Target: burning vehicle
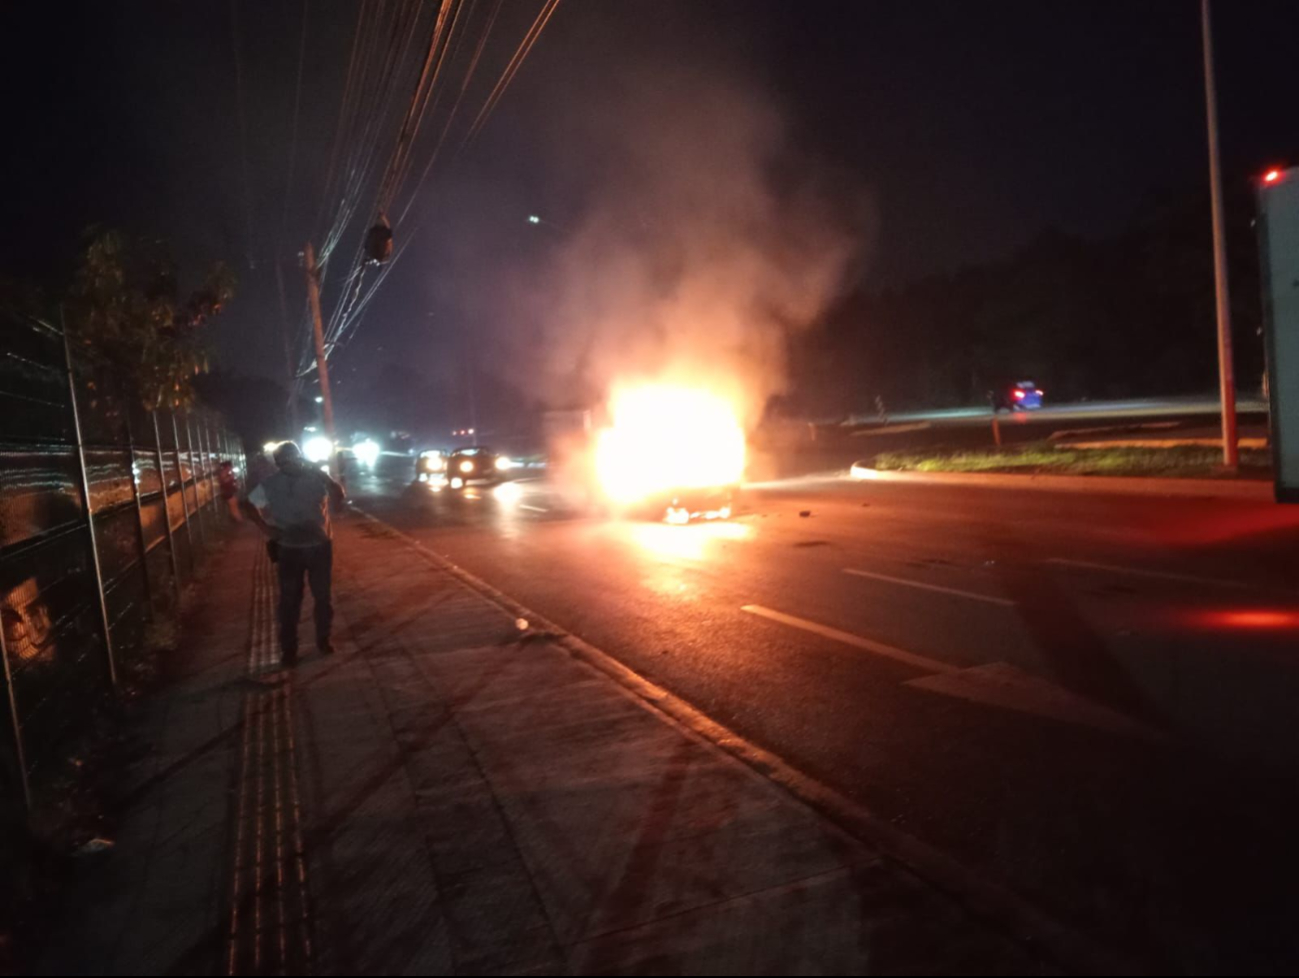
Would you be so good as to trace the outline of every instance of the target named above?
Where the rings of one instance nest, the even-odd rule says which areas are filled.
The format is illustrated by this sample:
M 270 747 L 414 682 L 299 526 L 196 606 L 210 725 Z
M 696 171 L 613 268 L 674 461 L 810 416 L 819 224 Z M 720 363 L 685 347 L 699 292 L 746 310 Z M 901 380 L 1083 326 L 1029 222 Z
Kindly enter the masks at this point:
M 609 424 L 596 433 L 593 452 L 594 471 L 603 497 L 615 512 L 682 524 L 697 520 L 730 518 L 744 471 L 746 455 L 745 435 L 736 412 L 727 400 L 705 389 L 664 383 L 617 387 L 609 403 Z

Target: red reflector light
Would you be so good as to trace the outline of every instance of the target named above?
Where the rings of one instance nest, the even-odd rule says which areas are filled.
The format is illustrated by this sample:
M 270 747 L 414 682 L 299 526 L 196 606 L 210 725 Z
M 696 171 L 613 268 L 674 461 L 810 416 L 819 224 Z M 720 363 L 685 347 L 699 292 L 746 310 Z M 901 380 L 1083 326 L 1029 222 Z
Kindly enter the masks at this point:
M 1202 616 L 1209 624 L 1219 627 L 1243 629 L 1294 629 L 1299 627 L 1299 613 L 1286 609 L 1239 609 L 1214 611 Z
M 1014 392 L 1014 398 L 1021 399 L 1025 397 L 1025 392 L 1017 388 Z
M 1271 169 L 1264 175 L 1263 179 L 1265 183 L 1273 183 L 1280 179 L 1281 173 L 1280 169 Z

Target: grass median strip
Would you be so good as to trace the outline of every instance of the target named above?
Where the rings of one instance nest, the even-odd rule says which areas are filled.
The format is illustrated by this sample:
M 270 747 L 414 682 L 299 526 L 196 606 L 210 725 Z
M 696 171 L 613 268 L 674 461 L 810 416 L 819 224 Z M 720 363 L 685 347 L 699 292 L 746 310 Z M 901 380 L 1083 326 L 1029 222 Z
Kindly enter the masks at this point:
M 1214 477 L 1226 475 L 1221 468 L 1221 449 L 1210 445 L 1184 445 L 1158 448 L 1125 446 L 1086 448 L 1058 446 L 1050 442 L 1033 442 L 1020 445 L 976 449 L 939 447 L 907 451 L 882 452 L 875 457 L 874 467 L 881 470 L 939 472 L 1002 472 L 1033 474 L 1170 477 Z M 1265 477 L 1269 472 L 1270 456 L 1266 449 L 1246 448 L 1240 451 L 1240 472 L 1244 476 Z

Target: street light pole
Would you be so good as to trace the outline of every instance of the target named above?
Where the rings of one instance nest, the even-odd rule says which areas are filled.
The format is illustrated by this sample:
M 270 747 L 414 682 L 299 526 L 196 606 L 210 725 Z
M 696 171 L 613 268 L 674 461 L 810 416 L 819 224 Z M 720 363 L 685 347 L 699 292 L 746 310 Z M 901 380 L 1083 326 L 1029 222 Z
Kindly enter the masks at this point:
M 1218 127 L 1209 0 L 1201 0 L 1201 10 L 1207 129 L 1211 195 L 1217 330 L 1223 445 L 1223 466 L 1234 471 L 1238 465 L 1237 420 L 1231 332 L 1221 175 L 1220 171 Z

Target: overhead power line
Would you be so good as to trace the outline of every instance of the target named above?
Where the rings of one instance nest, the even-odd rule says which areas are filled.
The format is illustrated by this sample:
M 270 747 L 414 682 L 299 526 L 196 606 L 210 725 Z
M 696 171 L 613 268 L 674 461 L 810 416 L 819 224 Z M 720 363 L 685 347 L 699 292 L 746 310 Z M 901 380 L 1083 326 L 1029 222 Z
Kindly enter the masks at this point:
M 462 149 L 477 138 L 509 86 L 559 4 L 559 0 L 547 0 L 521 43 L 471 126 L 463 144 Z
M 307 36 L 309 0 L 303 0 L 298 60 L 294 94 L 294 103 L 289 156 L 282 212 L 277 244 L 277 253 L 281 250 L 292 196 L 298 137 L 303 74 Z
M 478 0 L 441 0 L 437 5 L 417 0 L 360 0 L 317 225 L 329 219 L 318 239 L 321 287 L 327 275 L 331 281 L 328 322 L 323 332 L 326 357 L 355 332 L 365 311 L 426 220 L 400 234 L 396 252 L 369 277 L 363 225 L 357 234 L 356 218 L 363 213 L 374 220 L 398 207 L 392 227 L 403 227 L 456 126 L 499 19 L 504 0 L 494 0 L 480 18 Z M 459 141 L 454 158 L 459 159 L 484 130 L 559 5 L 559 0 L 545 0 Z M 310 343 L 303 343 L 298 377 L 306 377 L 314 370 Z M 355 244 L 340 275 L 337 267 L 339 245 L 356 233 Z M 379 160 L 384 131 L 394 132 L 386 160 Z M 435 135 L 422 136 L 430 119 L 436 119 Z M 420 145 L 427 147 L 427 157 L 417 163 Z M 420 36 L 427 37 L 427 45 L 416 44 Z M 303 319 L 304 337 L 311 322 Z

